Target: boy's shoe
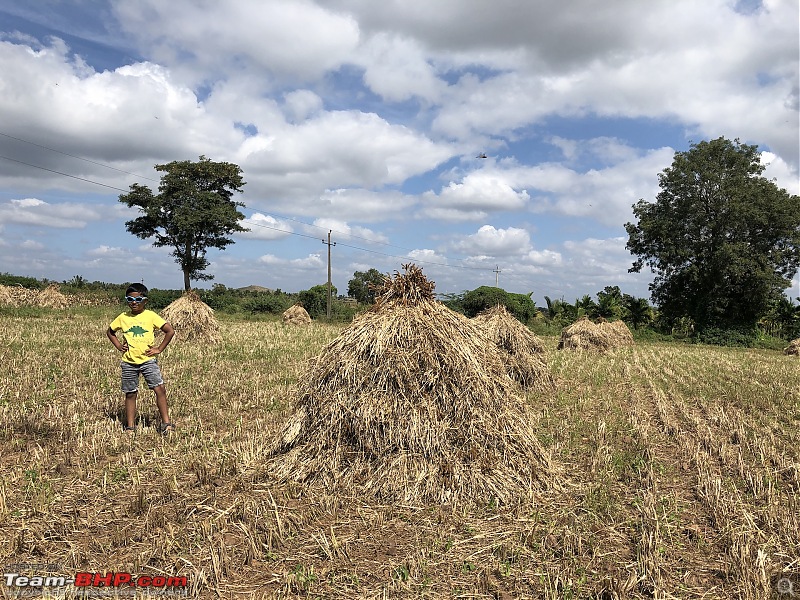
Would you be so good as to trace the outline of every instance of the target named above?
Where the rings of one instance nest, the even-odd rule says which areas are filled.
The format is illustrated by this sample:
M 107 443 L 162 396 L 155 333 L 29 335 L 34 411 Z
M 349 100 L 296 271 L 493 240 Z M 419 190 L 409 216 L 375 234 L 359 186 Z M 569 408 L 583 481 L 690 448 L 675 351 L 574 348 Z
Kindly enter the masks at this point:
M 124 427 L 123 425 L 123 431 L 127 436 L 131 436 L 135 435 L 135 427 L 125 425 Z
M 163 435 L 167 435 L 173 433 L 175 430 L 175 424 L 163 422 L 159 425 L 158 432 Z

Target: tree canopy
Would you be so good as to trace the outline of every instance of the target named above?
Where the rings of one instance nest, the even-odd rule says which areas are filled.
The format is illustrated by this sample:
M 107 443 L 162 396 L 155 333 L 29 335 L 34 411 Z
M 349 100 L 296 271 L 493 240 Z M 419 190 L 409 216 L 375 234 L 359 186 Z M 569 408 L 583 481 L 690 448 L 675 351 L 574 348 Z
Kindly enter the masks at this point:
M 628 235 L 627 249 L 637 257 L 630 271 L 639 272 L 644 265 L 648 265 L 656 276 L 650 287 L 653 301 L 668 322 L 690 316 L 699 332 L 707 328 L 731 329 L 752 327 L 790 284 L 790 280 L 800 264 L 800 200 L 764 177 L 757 146 L 719 138 L 711 141 L 692 144 L 688 151 L 676 153 L 671 166 L 658 175 L 660 190 L 654 203 L 641 200 L 632 207 L 638 223 L 625 225 Z
M 125 223 L 127 231 L 143 239 L 154 238 L 153 245 L 157 247 L 173 247 L 172 255 L 180 266 L 184 277 L 184 290 L 190 290 L 192 280 L 211 280 L 214 276 L 204 273 L 210 264 L 206 257 L 207 248 L 224 249 L 234 241 L 228 236 L 233 232 L 248 231 L 238 223 L 245 217 L 237 208 L 245 204 L 231 200 L 234 192 L 241 192 L 244 184 L 239 166 L 225 162 L 214 162 L 200 155 L 199 161 L 176 161 L 155 166 L 155 170 L 163 172 L 157 196 L 147 186 L 131 184 L 129 193 L 120 195 L 119 200 L 128 206 L 139 208 L 143 215 Z
M 484 310 L 491 308 L 499 304 L 502 305 L 518 319 L 523 322 L 527 322 L 537 314 L 536 306 L 530 294 L 509 293 L 498 287 L 482 286 L 471 291 L 465 292 L 461 304 L 467 317 L 472 318 Z
M 365 272 L 356 271 L 353 278 L 348 283 L 348 295 L 363 304 L 373 304 L 377 293 L 377 288 L 381 286 L 387 277 L 373 267 Z

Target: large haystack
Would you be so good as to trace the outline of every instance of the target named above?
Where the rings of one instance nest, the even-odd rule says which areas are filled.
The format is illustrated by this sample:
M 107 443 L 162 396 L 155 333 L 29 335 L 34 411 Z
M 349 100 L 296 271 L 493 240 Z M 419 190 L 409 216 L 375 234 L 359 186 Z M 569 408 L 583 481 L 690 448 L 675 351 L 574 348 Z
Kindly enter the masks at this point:
M 312 320 L 308 312 L 300 304 L 295 304 L 286 310 L 283 314 L 283 322 L 288 324 L 297 325 L 306 325 L 311 324 Z
M 171 324 L 175 330 L 175 338 L 182 341 L 190 341 L 195 340 L 205 343 L 217 343 L 222 341 L 218 324 L 211 308 L 203 302 L 195 291 L 189 289 L 181 297 L 171 303 L 161 311 L 161 317 Z
M 488 339 L 499 349 L 508 374 L 526 389 L 548 390 L 554 387 L 553 378 L 547 366 L 544 354 L 544 344 L 533 332 L 516 318 L 502 305 L 498 305 L 482 312 L 472 320 L 482 329 Z
M 48 287 L 38 293 L 34 301 L 34 305 L 51 308 L 65 308 L 70 305 L 70 300 L 63 294 L 59 290 L 59 284 L 50 284 Z
M 326 346 L 301 379 L 297 410 L 274 447 L 266 470 L 282 481 L 295 481 L 333 491 L 404 503 L 508 502 L 553 484 L 553 471 L 530 423 L 535 422 L 515 383 L 507 375 L 498 351 L 471 321 L 434 300 L 432 284 L 415 265 L 404 265 L 405 273 L 388 278 L 373 308 L 357 317 L 337 338 Z
M 800 355 L 800 338 L 792 340 L 788 346 L 784 350 L 784 355 Z
M 634 345 L 633 336 L 625 323 L 621 321 L 608 322 L 601 318 L 596 324 L 584 316 L 568 327 L 563 328 L 557 349 L 591 350 L 604 352 L 616 348 Z

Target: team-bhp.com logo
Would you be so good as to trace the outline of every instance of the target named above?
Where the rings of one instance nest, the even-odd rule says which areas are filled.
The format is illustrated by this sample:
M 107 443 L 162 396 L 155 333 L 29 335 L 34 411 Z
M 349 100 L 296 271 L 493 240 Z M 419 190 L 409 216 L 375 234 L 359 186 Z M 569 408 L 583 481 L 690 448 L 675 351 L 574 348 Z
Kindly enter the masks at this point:
M 3 576 L 5 585 L 9 588 L 14 588 L 19 591 L 27 590 L 31 591 L 66 587 L 71 586 L 79 590 L 90 590 L 100 588 L 138 588 L 165 593 L 171 592 L 177 595 L 186 595 L 188 582 L 186 576 L 142 575 L 136 576 L 127 572 L 111 572 L 107 573 L 81 572 L 76 573 L 74 577 L 51 575 L 23 575 L 19 572 L 5 572 Z

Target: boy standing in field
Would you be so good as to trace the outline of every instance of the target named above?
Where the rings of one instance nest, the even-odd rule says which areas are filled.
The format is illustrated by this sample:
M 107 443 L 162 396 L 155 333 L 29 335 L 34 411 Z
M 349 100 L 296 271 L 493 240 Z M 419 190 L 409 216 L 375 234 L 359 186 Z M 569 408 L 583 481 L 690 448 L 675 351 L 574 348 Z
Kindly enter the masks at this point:
M 175 333 L 173 327 L 156 313 L 146 309 L 148 289 L 143 284 L 133 283 L 126 289 L 126 299 L 129 309 L 114 319 L 107 330 L 107 336 L 116 349 L 123 353 L 121 363 L 121 374 L 122 390 L 125 395 L 126 424 L 122 427 L 125 432 L 135 432 L 136 405 L 140 375 L 144 376 L 147 386 L 154 391 L 158 410 L 162 421 L 159 427 L 159 432 L 164 434 L 174 431 L 174 426 L 169 419 L 165 385 L 156 358 L 169 344 Z M 156 329 L 164 332 L 164 337 L 160 344 L 154 347 Z M 116 335 L 116 331 L 122 331 L 124 342 L 120 342 Z

